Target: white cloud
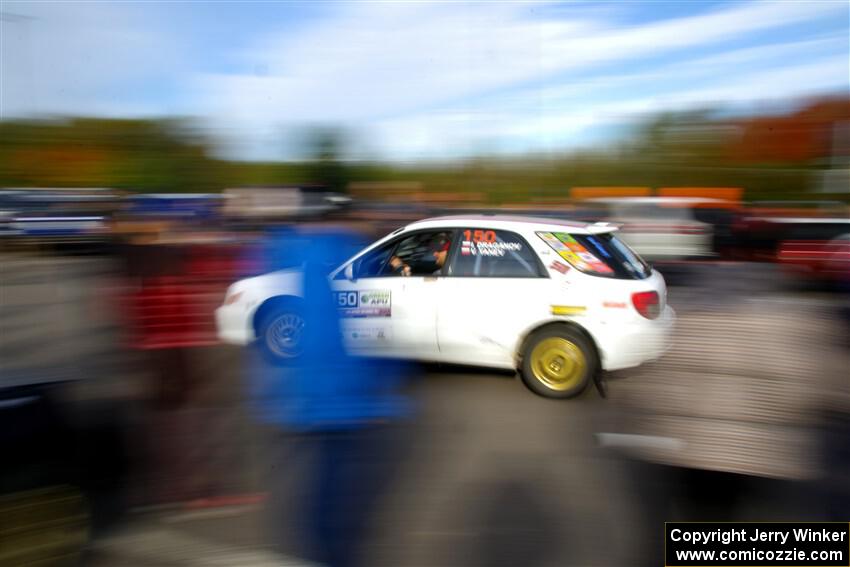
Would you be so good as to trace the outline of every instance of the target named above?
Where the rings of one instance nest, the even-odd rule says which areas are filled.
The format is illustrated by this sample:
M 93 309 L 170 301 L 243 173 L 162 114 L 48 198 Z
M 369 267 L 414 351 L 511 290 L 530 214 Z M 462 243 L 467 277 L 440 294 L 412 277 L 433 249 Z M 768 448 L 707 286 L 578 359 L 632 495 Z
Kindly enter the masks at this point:
M 691 48 L 718 47 L 758 32 L 835 15 L 846 15 L 847 7 L 840 3 L 758 2 L 725 6 L 712 12 L 620 28 L 593 14 L 594 19 L 542 18 L 537 5 L 522 3 L 453 4 L 391 3 L 344 3 L 340 12 L 316 26 L 258 41 L 255 48 L 240 54 L 247 60 L 269 70 L 268 76 L 210 75 L 199 77 L 194 86 L 207 114 L 222 117 L 221 125 L 248 131 L 258 129 L 268 136 L 293 123 L 324 122 L 363 125 L 374 128 L 377 144 L 395 155 L 413 152 L 472 150 L 492 138 L 569 125 L 572 132 L 599 121 L 586 116 L 607 113 L 601 108 L 557 110 L 558 99 L 547 96 L 546 88 L 527 85 L 592 82 L 605 66 L 621 64 Z M 710 71 L 739 66 L 801 46 L 755 47 L 695 62 L 710 76 Z M 503 108 L 505 90 L 520 90 L 513 103 Z M 683 64 L 680 69 L 684 77 L 701 74 Z M 601 79 L 629 84 L 632 79 L 614 76 Z M 724 92 L 737 99 L 733 88 L 703 92 Z M 488 105 L 487 98 L 500 102 Z M 802 48 L 815 49 L 817 43 Z
M 739 102 L 811 96 L 829 90 L 841 88 L 843 81 L 845 93 L 848 58 L 843 55 L 819 58 L 814 61 L 743 74 L 730 75 L 728 82 L 714 86 L 695 89 L 681 89 L 658 98 L 661 105 L 671 105 Z
M 556 107 L 595 100 L 600 104 L 604 101 L 639 97 L 637 92 L 651 90 L 661 94 L 689 93 L 689 98 L 696 102 L 708 92 L 723 93 L 731 100 L 750 99 L 775 95 L 780 92 L 785 96 L 803 95 L 822 90 L 836 90 L 848 84 L 847 72 L 842 72 L 841 65 L 848 60 L 846 37 L 829 37 L 814 40 L 790 42 L 728 50 L 701 57 L 656 66 L 641 71 L 594 75 L 563 85 L 548 86 L 515 95 L 531 101 L 537 99 L 542 107 Z M 771 91 L 744 88 L 758 77 L 782 76 Z M 725 97 L 705 98 L 704 103 L 723 102 Z M 825 68 L 824 60 L 830 60 Z
M 847 36 L 818 37 L 811 31 L 785 34 L 783 27 L 848 16 L 845 2 L 753 2 L 729 4 L 693 15 L 633 25 L 617 24 L 620 6 L 608 3 L 575 9 L 568 2 L 551 11 L 549 2 L 434 3 L 408 2 L 342 2 L 323 5 L 320 18 L 281 21 L 279 33 L 251 38 L 251 30 L 233 28 L 240 42 L 226 62 L 257 73 L 199 73 L 198 69 L 222 67 L 182 56 L 184 38 L 167 34 L 160 18 L 169 14 L 144 3 L 3 3 L 3 12 L 27 15 L 24 19 L 2 21 L 0 108 L 4 116 L 48 113 L 110 115 L 193 114 L 207 121 L 230 157 L 267 158 L 284 156 L 285 133 L 310 123 L 341 125 L 365 134 L 367 146 L 388 157 L 449 157 L 491 149 L 554 149 L 579 142 L 586 128 L 622 121 L 637 113 L 717 101 L 742 101 L 765 96 L 794 96 L 822 89 L 847 88 Z M 165 99 L 189 101 L 181 107 L 168 107 Z M 669 62 L 652 64 L 656 56 Z
M 140 4 L 124 3 L 75 3 L 3 2 L 0 39 L 0 61 L 2 65 L 0 80 L 0 111 L 3 117 L 23 116 L 41 114 L 109 115 L 120 116 L 162 113 L 159 101 L 146 99 L 137 91 L 151 88 L 151 81 L 160 80 L 174 69 L 179 59 L 175 43 L 157 32 Z
M 395 120 L 379 121 L 375 127 L 377 138 L 385 142 L 383 153 L 408 159 L 423 158 L 439 159 L 472 154 L 482 148 L 510 151 L 554 151 L 581 145 L 583 132 L 593 127 L 631 124 L 655 112 L 704 108 L 716 104 L 756 103 L 818 94 L 841 87 L 842 73 L 846 74 L 847 57 L 841 55 L 821 57 L 802 63 L 752 71 L 746 67 L 729 71 L 719 78 L 713 66 L 670 65 L 649 73 L 597 77 L 592 83 L 571 89 L 532 89 L 512 93 L 508 96 L 483 101 L 473 110 L 432 111 Z M 686 70 L 690 73 L 682 75 L 678 83 L 666 83 L 644 94 L 636 94 L 648 83 Z M 776 53 L 784 52 L 787 46 L 776 46 Z M 716 61 L 727 59 L 717 55 Z
M 345 11 L 322 25 L 297 34 L 261 41 L 253 54 L 254 60 L 269 69 L 269 77 L 231 75 L 209 77 L 214 100 L 235 108 L 244 96 L 250 97 L 255 112 L 265 116 L 343 119 L 361 119 L 380 116 L 511 86 L 524 81 L 545 79 L 556 73 L 593 66 L 606 61 L 634 60 L 646 55 L 719 41 L 746 33 L 816 17 L 835 9 L 836 4 L 808 4 L 784 2 L 748 4 L 716 12 L 623 29 L 604 26 L 604 22 L 536 19 L 530 12 L 534 5 L 515 3 L 458 6 L 454 4 L 344 4 Z M 260 108 L 263 99 L 272 103 Z

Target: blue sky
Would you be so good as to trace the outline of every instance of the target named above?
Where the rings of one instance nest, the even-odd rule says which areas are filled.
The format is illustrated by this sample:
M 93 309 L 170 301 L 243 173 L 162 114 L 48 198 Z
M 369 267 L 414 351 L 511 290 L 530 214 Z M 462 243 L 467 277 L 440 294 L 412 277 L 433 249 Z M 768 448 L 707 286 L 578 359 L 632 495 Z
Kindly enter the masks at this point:
M 4 118 L 64 115 L 115 116 L 185 116 L 195 118 L 207 129 L 221 155 L 246 159 L 288 158 L 305 126 L 330 124 L 347 129 L 357 141 L 352 156 L 396 160 L 446 159 L 488 152 L 550 152 L 606 142 L 652 112 L 707 107 L 750 110 L 820 94 L 849 93 L 850 78 L 850 3 L 809 1 L 801 2 L 270 2 L 3 2 L 0 41 L 0 111 Z

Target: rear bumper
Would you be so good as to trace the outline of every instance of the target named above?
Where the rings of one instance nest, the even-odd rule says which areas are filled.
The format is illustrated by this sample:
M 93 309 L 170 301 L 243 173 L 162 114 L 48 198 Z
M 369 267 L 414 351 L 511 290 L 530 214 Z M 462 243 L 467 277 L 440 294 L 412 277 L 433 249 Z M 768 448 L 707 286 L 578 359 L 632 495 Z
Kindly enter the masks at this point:
M 619 325 L 614 328 L 608 329 L 597 338 L 597 343 L 600 349 L 603 369 L 607 371 L 618 370 L 634 367 L 659 358 L 668 350 L 671 344 L 676 317 L 675 311 L 668 304 L 659 319 L 642 321 L 631 324 Z

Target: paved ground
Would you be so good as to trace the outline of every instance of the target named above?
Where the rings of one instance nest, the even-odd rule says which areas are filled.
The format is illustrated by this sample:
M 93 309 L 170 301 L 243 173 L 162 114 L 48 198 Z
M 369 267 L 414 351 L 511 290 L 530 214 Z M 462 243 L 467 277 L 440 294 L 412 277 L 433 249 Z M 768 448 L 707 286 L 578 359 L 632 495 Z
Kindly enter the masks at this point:
M 409 437 L 411 444 L 398 480 L 375 523 L 379 533 L 369 553 L 372 565 L 565 565 L 622 565 L 629 539 L 620 527 L 630 511 L 619 490 L 616 466 L 595 448 L 592 436 L 595 414 L 604 410 L 604 402 L 593 392 L 567 405 L 530 396 L 512 377 L 433 369 L 420 386 L 420 417 Z M 194 510 L 174 510 L 138 516 L 129 524 L 97 544 L 93 558 L 95 565 L 298 565 L 274 553 L 269 545 L 271 535 L 265 507 L 253 504 Z
M 619 528 L 629 508 L 619 495 L 616 469 L 594 446 L 591 434 L 594 415 L 605 407 L 594 392 L 568 405 L 532 397 L 513 377 L 433 369 L 420 386 L 420 416 L 409 436 L 411 443 L 398 479 L 374 524 L 378 535 L 369 552 L 372 565 L 448 566 L 455 565 L 564 565 L 567 558 L 574 565 L 622 565 L 629 538 Z M 103 539 L 96 548 L 94 565 L 300 565 L 271 551 L 267 511 L 262 504 L 142 515 L 114 536 Z M 262 468 L 262 457 L 252 464 Z

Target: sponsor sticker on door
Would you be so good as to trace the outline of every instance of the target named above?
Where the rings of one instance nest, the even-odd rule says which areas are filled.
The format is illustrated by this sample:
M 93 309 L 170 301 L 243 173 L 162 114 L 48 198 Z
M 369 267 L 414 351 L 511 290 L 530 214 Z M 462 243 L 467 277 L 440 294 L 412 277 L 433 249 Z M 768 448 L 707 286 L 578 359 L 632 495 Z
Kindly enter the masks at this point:
M 391 316 L 391 290 L 365 290 L 363 291 L 343 291 L 335 292 L 335 301 L 342 317 L 387 317 Z
M 390 340 L 391 336 L 391 329 L 384 327 L 364 327 L 351 330 L 349 334 L 351 340 L 356 341 L 381 342 Z

